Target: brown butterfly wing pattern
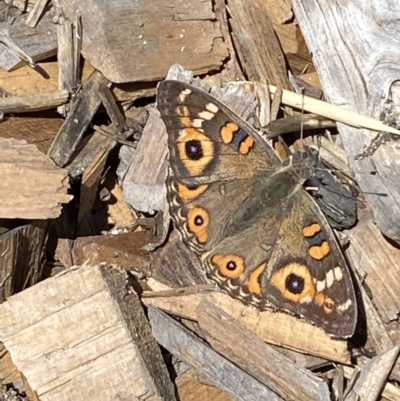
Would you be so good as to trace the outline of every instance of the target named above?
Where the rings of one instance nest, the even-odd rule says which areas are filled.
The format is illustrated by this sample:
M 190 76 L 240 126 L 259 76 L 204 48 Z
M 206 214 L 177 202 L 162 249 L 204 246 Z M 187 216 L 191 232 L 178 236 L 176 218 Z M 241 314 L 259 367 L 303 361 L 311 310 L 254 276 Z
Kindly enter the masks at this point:
M 302 316 L 325 330 L 328 334 L 339 337 L 348 337 L 353 334 L 357 318 L 357 308 L 354 291 L 349 272 L 333 233 L 315 202 L 301 187 L 302 181 L 293 169 L 284 167 L 270 146 L 260 141 L 257 133 L 244 121 L 211 95 L 188 84 L 176 81 L 164 81 L 158 86 L 157 105 L 167 129 L 170 153 L 171 174 L 167 181 L 167 190 L 171 216 L 186 245 L 199 254 L 209 277 L 217 282 L 221 288 L 233 297 L 262 309 L 273 308 Z

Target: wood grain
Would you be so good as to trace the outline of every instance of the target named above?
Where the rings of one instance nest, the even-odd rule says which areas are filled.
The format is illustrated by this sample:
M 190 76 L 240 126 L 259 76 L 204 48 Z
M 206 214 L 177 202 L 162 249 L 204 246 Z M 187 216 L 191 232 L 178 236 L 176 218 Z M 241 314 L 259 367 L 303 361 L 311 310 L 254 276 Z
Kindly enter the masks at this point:
M 38 151 L 35 145 L 26 144 L 25 141 L 19 141 L 12 139 L 0 139 L 0 175 L 2 179 L 0 183 L 0 218 L 40 219 L 55 218 L 60 216 L 62 205 L 70 201 L 73 197 L 68 194 L 69 182 L 67 171 L 58 167 L 45 155 Z
M 36 392 L 41 401 L 86 401 L 90 399 L 105 401 L 120 399 L 155 401 L 175 401 L 174 390 L 159 348 L 154 339 L 140 303 L 136 294 L 126 289 L 125 282 L 125 274 L 118 269 L 107 266 L 99 267 L 85 267 L 69 270 L 46 280 L 12 297 L 6 302 L 0 305 L 0 338 L 4 343 L 18 369 L 23 373 L 32 389 Z
M 219 69 L 224 59 L 229 56 L 215 20 L 211 1 L 201 1 L 193 0 L 182 2 L 178 0 L 170 0 L 167 5 L 164 0 L 154 0 L 150 2 L 132 2 L 121 0 L 110 2 L 106 0 L 91 0 L 83 2 L 77 0 L 69 1 L 59 1 L 69 21 L 74 21 L 79 14 L 82 18 L 83 34 L 82 54 L 91 64 L 113 82 L 117 83 L 156 80 L 165 77 L 170 66 L 177 62 L 192 70 L 197 74 L 205 74 L 212 70 Z

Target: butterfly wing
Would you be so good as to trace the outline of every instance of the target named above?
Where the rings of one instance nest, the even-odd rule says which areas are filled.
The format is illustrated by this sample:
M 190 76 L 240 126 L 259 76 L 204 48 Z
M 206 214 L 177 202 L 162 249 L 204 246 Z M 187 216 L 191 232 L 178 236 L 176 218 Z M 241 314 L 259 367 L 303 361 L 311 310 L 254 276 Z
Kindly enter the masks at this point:
M 164 81 L 159 86 L 157 103 L 169 135 L 170 161 L 173 172 L 167 182 L 169 204 L 172 217 L 185 243 L 199 254 L 210 278 L 232 296 L 261 309 L 272 307 L 302 316 L 321 327 L 329 334 L 340 337 L 349 337 L 353 334 L 357 316 L 357 311 L 354 291 L 348 269 L 331 230 L 316 204 L 299 185 L 299 178 L 295 173 L 284 168 L 271 148 L 260 143 L 256 133 L 245 122 L 208 94 L 184 83 L 173 81 Z

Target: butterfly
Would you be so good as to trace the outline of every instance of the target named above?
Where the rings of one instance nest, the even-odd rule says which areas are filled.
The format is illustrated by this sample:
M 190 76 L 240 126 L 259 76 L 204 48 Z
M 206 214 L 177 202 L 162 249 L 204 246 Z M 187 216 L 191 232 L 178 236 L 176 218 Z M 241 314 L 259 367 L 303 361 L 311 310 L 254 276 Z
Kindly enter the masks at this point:
M 218 284 L 220 288 L 234 298 L 263 310 L 270 308 L 303 317 L 324 330 L 331 336 L 346 338 L 353 335 L 357 319 L 357 303 L 350 273 L 333 232 L 315 201 L 302 187 L 312 170 L 303 154 L 295 154 L 283 163 L 273 149 L 250 125 L 222 103 L 205 91 L 180 81 L 166 80 L 159 84 L 157 92 L 157 106 L 167 130 L 171 172 L 166 182 L 170 215 L 185 244 L 199 256 L 208 276 Z

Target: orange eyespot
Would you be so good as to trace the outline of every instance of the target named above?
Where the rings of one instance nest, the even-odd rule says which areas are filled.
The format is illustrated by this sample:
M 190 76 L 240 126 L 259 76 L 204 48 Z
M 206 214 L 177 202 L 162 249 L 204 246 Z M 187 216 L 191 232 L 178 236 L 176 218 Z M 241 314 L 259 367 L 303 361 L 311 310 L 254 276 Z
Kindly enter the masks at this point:
M 190 174 L 194 176 L 196 175 L 200 175 L 202 172 L 212 160 L 214 156 L 214 144 L 209 137 L 194 128 L 185 128 L 178 140 L 177 147 L 180 160 L 181 160 Z
M 272 275 L 271 282 L 282 294 L 286 299 L 296 302 L 312 302 L 316 292 L 312 277 L 307 266 L 297 263 L 290 263 Z
M 206 210 L 200 207 L 194 207 L 188 211 L 188 227 L 191 232 L 195 234 L 197 239 L 200 243 L 204 243 L 207 241 L 208 237 L 209 213 Z
M 216 254 L 211 259 L 212 263 L 217 266 L 221 274 L 229 278 L 239 278 L 244 271 L 245 267 L 243 258 L 239 256 L 235 255 L 222 255 Z

